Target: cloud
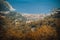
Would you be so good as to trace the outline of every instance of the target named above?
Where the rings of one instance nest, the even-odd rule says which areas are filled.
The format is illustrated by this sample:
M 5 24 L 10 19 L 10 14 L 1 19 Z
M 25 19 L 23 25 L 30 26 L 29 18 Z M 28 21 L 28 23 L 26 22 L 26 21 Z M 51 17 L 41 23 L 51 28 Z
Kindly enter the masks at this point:
M 6 1 L 3 2 L 3 3 L 6 7 L 7 8 L 11 11 L 15 11 L 15 9 Z

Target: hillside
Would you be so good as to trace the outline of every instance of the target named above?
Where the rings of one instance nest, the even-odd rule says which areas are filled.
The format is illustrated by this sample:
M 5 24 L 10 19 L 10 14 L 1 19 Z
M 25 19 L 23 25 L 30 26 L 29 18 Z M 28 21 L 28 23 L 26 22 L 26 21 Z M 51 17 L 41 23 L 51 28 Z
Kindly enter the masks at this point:
M 60 30 L 60 24 L 59 23 L 60 23 L 59 19 L 60 20 L 60 15 L 59 14 L 60 14 L 60 11 L 57 11 L 57 12 L 55 11 L 55 12 L 53 12 L 53 15 L 51 14 L 50 16 L 47 16 L 43 20 L 34 21 L 34 22 L 28 23 L 27 24 L 25 22 L 18 21 L 18 23 L 16 24 L 11 23 L 14 21 L 11 21 L 14 20 L 16 18 L 16 19 L 21 18 L 22 16 L 20 16 L 20 14 L 16 14 L 16 12 L 9 12 L 7 15 L 3 15 L 3 14 L 0 15 L 0 33 L 1 33 L 0 36 L 1 37 L 0 40 L 60 40 L 60 31 L 59 30 Z M 2 15 L 7 17 L 2 17 Z M 12 19 L 13 16 L 13 19 Z M 24 20 L 24 17 L 23 20 Z M 55 12 L 56 12 L 56 13 Z M 11 14 L 10 13 L 11 13 Z

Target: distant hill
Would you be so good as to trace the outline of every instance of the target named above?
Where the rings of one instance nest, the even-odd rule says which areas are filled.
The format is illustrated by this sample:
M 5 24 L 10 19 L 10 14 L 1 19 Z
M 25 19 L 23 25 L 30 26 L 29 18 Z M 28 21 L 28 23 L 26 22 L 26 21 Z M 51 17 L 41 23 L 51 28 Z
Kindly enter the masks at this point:
M 56 27 L 57 26 L 60 30 L 60 9 L 55 9 L 57 10 L 53 10 L 50 15 L 45 17 L 44 20 L 47 20 L 48 23 L 46 23 L 54 27 Z
M 0 16 L 8 18 L 14 21 L 15 20 L 19 21 L 17 20 L 22 21 L 26 21 L 26 18 L 21 15 L 20 13 L 16 12 L 15 11 L 13 7 L 5 0 L 0 0 Z M 14 10 L 14 11 L 13 12 L 13 10 Z
M 12 11 L 13 12 L 8 11 L 10 12 L 5 11 L 7 12 L 3 12 L 3 10 L 0 14 L 2 16 L 6 16 L 4 17 L 8 18 L 12 20 L 17 20 L 15 19 L 22 21 L 26 21 L 26 18 L 21 15 L 20 13 Z

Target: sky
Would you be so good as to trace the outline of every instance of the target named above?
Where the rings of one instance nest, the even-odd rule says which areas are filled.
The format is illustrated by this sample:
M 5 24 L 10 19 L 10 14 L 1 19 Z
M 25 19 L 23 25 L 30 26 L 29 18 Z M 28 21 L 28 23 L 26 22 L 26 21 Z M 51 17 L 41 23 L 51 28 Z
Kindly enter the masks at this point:
M 26 13 L 48 13 L 54 8 L 60 8 L 60 0 L 7 0 L 16 10 L 17 12 Z

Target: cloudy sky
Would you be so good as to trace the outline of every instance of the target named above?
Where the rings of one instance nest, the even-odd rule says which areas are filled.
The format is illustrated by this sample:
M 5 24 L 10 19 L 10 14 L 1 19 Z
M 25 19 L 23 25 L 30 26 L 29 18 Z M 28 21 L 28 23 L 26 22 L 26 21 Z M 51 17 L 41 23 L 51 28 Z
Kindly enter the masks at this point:
M 16 10 L 17 12 L 28 13 L 48 13 L 51 9 L 56 8 L 60 8 L 60 0 L 7 0 Z

